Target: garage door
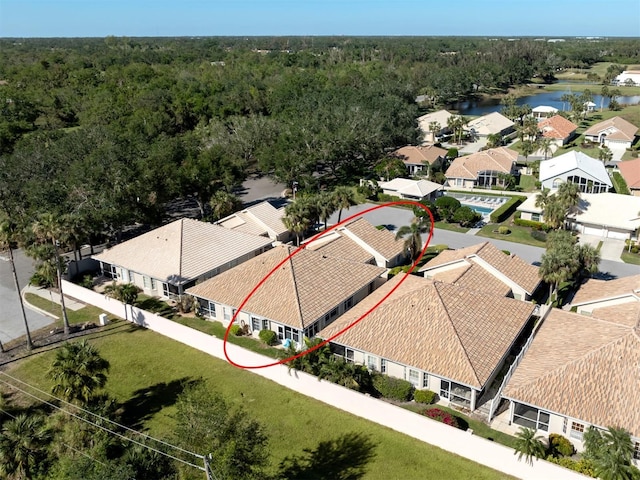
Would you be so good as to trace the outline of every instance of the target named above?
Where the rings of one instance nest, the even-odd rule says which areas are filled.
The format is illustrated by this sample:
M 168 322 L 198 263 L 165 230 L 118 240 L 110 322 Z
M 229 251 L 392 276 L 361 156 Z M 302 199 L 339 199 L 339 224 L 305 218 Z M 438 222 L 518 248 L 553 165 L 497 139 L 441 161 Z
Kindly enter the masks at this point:
M 608 234 L 608 238 L 623 240 L 629 238 L 629 232 L 624 231 L 620 230 L 609 230 Z
M 604 236 L 603 233 L 603 229 L 600 227 L 592 227 L 584 226 L 583 229 L 582 233 L 587 235 Z

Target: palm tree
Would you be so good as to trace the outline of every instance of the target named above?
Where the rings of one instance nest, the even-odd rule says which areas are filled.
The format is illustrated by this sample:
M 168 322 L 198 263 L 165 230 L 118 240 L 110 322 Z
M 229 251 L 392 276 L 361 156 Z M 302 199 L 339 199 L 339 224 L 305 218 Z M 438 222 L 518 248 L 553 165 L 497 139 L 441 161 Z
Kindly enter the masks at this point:
M 323 222 L 325 231 L 327 228 L 327 222 L 329 217 L 335 212 L 336 208 L 332 194 L 329 192 L 323 192 L 317 196 L 317 209 L 319 216 L 320 220 Z
M 335 188 L 332 195 L 334 200 L 335 207 L 339 210 L 338 223 L 340 223 L 341 219 L 341 214 L 343 209 L 347 209 L 351 206 L 356 204 L 354 197 L 353 191 L 348 187 L 340 186 Z
M 558 188 L 556 195 L 559 201 L 564 208 L 567 213 L 571 213 L 574 212 L 580 201 L 580 192 L 579 187 L 576 183 L 570 182 L 563 182 Z
M 468 122 L 466 118 L 461 115 L 454 115 L 448 118 L 447 123 L 448 128 L 452 131 L 454 139 L 457 139 L 457 143 L 460 144 L 462 140 L 462 138 L 464 131 L 464 127 Z
M 285 215 L 282 220 L 288 230 L 296 234 L 296 245 L 299 246 L 300 242 L 300 235 L 306 231 L 311 224 L 311 220 L 308 216 L 308 211 L 300 201 L 289 204 L 285 209 Z
M 526 139 L 522 140 L 520 145 L 520 149 L 524 157 L 525 157 L 525 161 L 527 160 L 529 155 L 530 155 L 536 151 L 536 143 L 530 139 Z
M 33 232 L 37 239 L 44 242 L 49 242 L 53 245 L 56 268 L 57 285 L 59 290 L 64 329 L 64 334 L 68 335 L 70 331 L 69 321 L 65 304 L 62 283 L 62 267 L 59 252 L 59 243 L 64 231 L 64 220 L 60 218 L 56 218 L 53 214 L 49 213 L 41 214 L 38 220 L 32 226 Z
M 490 148 L 496 148 L 501 146 L 502 144 L 502 136 L 498 133 L 494 133 L 487 136 L 487 147 Z
M 420 256 L 422 249 L 422 239 L 421 235 L 428 232 L 430 228 L 430 223 L 424 218 L 415 217 L 412 221 L 410 225 L 406 225 L 399 228 L 396 234 L 396 239 L 401 239 L 408 235 L 408 237 L 404 239 L 404 248 L 409 254 L 411 259 L 415 262 Z
M 432 137 L 432 142 L 436 143 L 436 136 L 437 134 L 442 128 L 439 122 L 435 121 L 431 121 L 433 122 L 430 122 L 428 127 Z
M 209 202 L 212 210 L 213 219 L 218 220 L 227 216 L 233 213 L 242 207 L 242 203 L 235 195 L 231 194 L 224 190 L 218 190 L 211 198 Z
M 5 422 L 0 437 L 0 471 L 4 478 L 10 477 L 28 480 L 32 478 L 32 473 L 34 469 L 46 455 L 46 449 L 51 437 L 49 430 L 45 426 L 44 417 L 35 414 L 29 415 L 23 413 Z
M 113 283 L 105 287 L 104 291 L 105 295 L 109 296 L 126 304 L 133 305 L 136 301 L 140 292 L 140 288 L 132 283 L 118 284 L 114 281 Z
M 535 435 L 535 429 L 521 427 L 516 434 L 515 449 L 514 454 L 518 454 L 518 460 L 521 460 L 524 455 L 526 463 L 533 465 L 533 458 L 540 458 L 544 457 L 545 451 L 545 446 L 542 440 L 543 437 Z
M 550 189 L 546 188 L 543 188 L 540 193 L 536 194 L 535 206 L 542 209 L 543 211 L 551 200 Z
M 633 450 L 633 444 L 629 432 L 622 428 L 612 427 L 608 427 L 607 431 L 601 432 L 600 430 L 590 427 L 584 435 L 585 452 L 584 456 L 594 462 L 594 472 L 601 480 L 630 480 L 637 478 L 638 472 L 632 464 Z
M 548 156 L 549 155 L 553 154 L 552 144 L 552 140 L 549 138 L 544 137 L 540 139 L 539 144 L 539 148 L 542 152 L 544 156 L 544 160 L 547 160 Z
M 598 268 L 601 258 L 600 253 L 597 248 L 587 244 L 578 246 L 578 257 L 580 268 L 578 273 L 580 277 L 589 277 L 598 272 Z
M 25 311 L 20 287 L 15 266 L 12 243 L 16 240 L 16 229 L 14 224 L 7 219 L 3 219 L 0 223 L 0 249 L 7 249 L 9 261 L 11 268 L 14 282 L 20 305 L 25 331 L 27 349 L 31 350 L 33 346 L 28 323 Z M 0 342 L 0 351 L 4 351 L 2 344 Z
M 96 349 L 85 340 L 80 342 L 66 343 L 57 351 L 55 359 L 46 375 L 55 382 L 51 393 L 62 396 L 67 401 L 86 404 L 92 399 L 95 391 L 106 384 L 107 378 L 106 374 L 110 367 L 109 362 L 101 357 Z
M 602 146 L 599 150 L 598 155 L 598 159 L 602 161 L 606 166 L 607 162 L 611 161 L 613 157 L 613 154 L 610 148 L 606 146 Z

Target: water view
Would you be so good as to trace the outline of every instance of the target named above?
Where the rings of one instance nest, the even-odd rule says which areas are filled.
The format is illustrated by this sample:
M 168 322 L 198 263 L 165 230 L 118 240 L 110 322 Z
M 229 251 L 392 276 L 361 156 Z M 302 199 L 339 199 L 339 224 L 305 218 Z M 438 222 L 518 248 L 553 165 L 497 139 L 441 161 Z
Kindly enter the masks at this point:
M 561 97 L 565 94 L 578 93 L 568 89 L 565 91 L 557 91 L 549 92 L 545 91 L 537 94 L 521 97 L 516 100 L 517 105 L 529 104 L 533 108 L 542 105 L 551 106 L 561 111 L 570 109 L 568 102 L 562 102 Z M 451 105 L 450 108 L 456 110 L 463 115 L 468 115 L 479 116 L 502 110 L 499 99 L 488 99 L 480 101 L 466 101 Z M 640 103 L 640 95 L 635 95 L 631 96 L 620 96 L 616 98 L 619 104 L 636 104 Z M 596 105 L 596 109 L 600 109 L 602 104 L 602 108 L 608 108 L 609 102 L 609 98 L 604 98 L 600 95 L 593 94 L 593 101 Z M 593 90 L 600 90 L 600 86 L 596 85 Z

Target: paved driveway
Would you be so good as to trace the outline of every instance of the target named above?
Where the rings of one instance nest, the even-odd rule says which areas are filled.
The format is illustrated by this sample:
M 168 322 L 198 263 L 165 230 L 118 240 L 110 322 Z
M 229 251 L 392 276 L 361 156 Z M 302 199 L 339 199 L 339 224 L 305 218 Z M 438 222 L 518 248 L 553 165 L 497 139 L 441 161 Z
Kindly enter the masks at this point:
M 603 243 L 600 250 L 601 259 L 613 262 L 622 262 L 620 255 L 626 243 L 622 240 L 607 238 L 603 238 L 600 236 L 580 234 L 579 239 L 580 244 L 585 244 L 593 246 L 591 247 L 597 248 L 601 240 Z

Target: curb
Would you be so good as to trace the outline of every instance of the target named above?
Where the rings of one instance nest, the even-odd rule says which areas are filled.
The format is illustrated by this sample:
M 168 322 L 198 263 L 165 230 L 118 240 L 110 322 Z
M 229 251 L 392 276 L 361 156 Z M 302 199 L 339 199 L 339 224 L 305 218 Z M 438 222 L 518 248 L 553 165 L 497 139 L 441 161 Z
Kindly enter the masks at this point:
M 29 309 L 41 314 L 54 320 L 59 320 L 59 317 L 53 314 L 33 305 L 26 300 L 25 293 L 28 293 L 29 287 L 24 287 L 21 292 L 21 296 L 24 304 Z M 29 292 L 32 293 L 34 292 Z

